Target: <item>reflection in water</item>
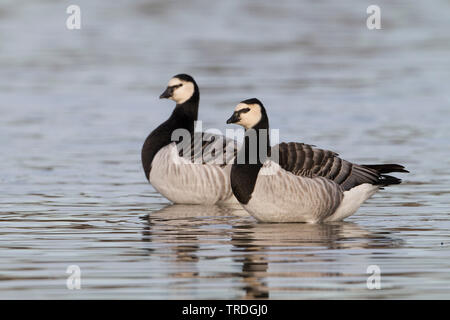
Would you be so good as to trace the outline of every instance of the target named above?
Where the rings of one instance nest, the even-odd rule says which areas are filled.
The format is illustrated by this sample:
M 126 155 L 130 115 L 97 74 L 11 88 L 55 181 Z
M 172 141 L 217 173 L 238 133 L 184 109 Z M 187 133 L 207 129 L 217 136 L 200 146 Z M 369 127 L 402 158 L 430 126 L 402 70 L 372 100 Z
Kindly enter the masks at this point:
M 198 234 L 195 228 L 199 228 L 205 225 L 217 223 L 216 217 L 248 217 L 248 214 L 239 206 L 194 205 L 173 204 L 165 207 L 148 215 L 148 222 L 143 233 L 143 239 L 146 241 L 154 241 L 158 236 L 151 238 L 151 230 L 159 227 L 172 237 L 169 241 L 178 244 L 172 248 L 178 261 L 198 261 L 196 254 L 199 248 L 197 244 L 198 240 Z M 170 228 L 173 226 L 177 227 L 174 229 Z
M 300 223 L 278 224 L 267 224 L 253 223 L 233 226 L 233 232 L 231 240 L 235 251 L 243 253 L 242 279 L 245 284 L 244 288 L 246 293 L 245 298 L 269 298 L 269 290 L 265 279 L 268 275 L 270 260 L 275 264 L 290 264 L 297 262 L 312 261 L 316 264 L 328 265 L 336 260 L 327 256 L 323 257 L 319 254 L 318 249 L 350 249 L 367 248 L 373 246 L 372 241 L 378 242 L 382 239 L 390 248 L 397 242 L 384 236 L 373 234 L 353 223 L 340 222 L 333 224 L 306 224 Z M 331 277 L 338 277 L 344 275 L 340 272 L 331 271 L 317 271 L 310 269 L 299 268 L 298 271 L 288 268 L 287 272 L 277 273 L 271 271 L 271 276 L 302 278 Z M 283 291 L 287 288 L 279 288 Z
M 186 219 L 186 221 L 194 221 L 201 218 L 215 217 L 226 216 L 234 216 L 249 217 L 248 213 L 239 205 L 192 205 L 177 204 L 173 204 L 165 207 L 157 211 L 151 213 L 151 220 L 160 219 L 164 220 L 169 224 L 169 221 L 175 222 L 174 221 Z
M 238 271 L 233 272 L 233 276 L 239 278 L 241 282 L 238 286 L 244 294 L 236 298 L 257 299 L 269 298 L 272 290 L 282 291 L 290 288 L 280 286 L 273 288 L 268 286 L 269 277 L 292 278 L 299 279 L 304 278 L 341 277 L 347 275 L 333 267 L 333 263 L 341 263 L 339 254 L 325 256 L 323 252 L 334 252 L 373 248 L 397 248 L 401 243 L 385 234 L 373 233 L 353 223 L 342 222 L 330 224 L 302 224 L 298 223 L 282 224 L 266 224 L 258 223 L 238 207 L 190 205 L 169 205 L 160 210 L 149 214 L 148 221 L 143 231 L 143 240 L 153 242 L 153 247 L 163 244 L 168 246 L 171 253 L 164 251 L 157 252 L 149 251 L 150 256 L 154 254 L 171 258 L 174 262 L 185 263 L 182 272 L 173 272 L 170 277 L 179 278 L 202 278 L 198 264 L 203 260 L 212 258 L 207 255 L 207 244 L 231 245 L 229 256 L 213 257 L 217 259 L 230 257 L 235 264 L 240 266 Z M 214 271 L 212 277 L 225 277 L 229 276 Z M 330 266 L 327 268 L 313 268 L 309 265 Z M 301 286 L 295 290 L 304 290 Z
M 394 298 L 437 299 L 450 298 L 450 221 L 449 217 L 450 167 L 449 129 L 450 37 L 449 1 L 420 2 L 380 0 L 376 2 L 390 12 L 382 20 L 391 27 L 381 33 L 368 31 L 364 23 L 365 9 L 360 1 L 269 1 L 189 1 L 189 6 L 179 6 L 167 0 L 105 1 L 77 0 L 82 8 L 97 19 L 89 21 L 89 30 L 69 33 L 61 24 L 61 1 L 36 0 L 32 1 L 0 1 L 0 39 L 7 39 L 0 53 L 0 104 L 1 185 L 0 206 L 0 299 L 145 298 L 151 299 L 264 297 L 277 298 Z M 273 128 L 280 128 L 280 141 L 301 141 L 336 151 L 349 160 L 362 163 L 401 162 L 410 170 L 403 183 L 378 194 L 351 219 L 358 225 L 263 225 L 246 216 L 240 217 L 224 208 L 172 206 L 153 213 L 168 203 L 145 181 L 139 159 L 140 148 L 147 134 L 169 116 L 174 104 L 156 99 L 169 76 L 185 71 L 194 75 L 203 91 L 199 117 L 204 123 L 203 129 L 218 128 L 225 134 L 225 121 L 234 103 L 248 97 L 261 97 L 270 114 Z M 381 265 L 383 276 L 382 290 L 368 292 L 365 284 L 367 264 Z M 83 277 L 82 290 L 66 290 L 65 269 L 72 264 L 81 265 Z M 31 31 L 27 22 L 45 15 Z
M 183 270 L 171 273 L 171 277 L 192 279 L 199 276 L 195 263 L 200 260 L 197 254 L 200 249 L 200 242 L 197 229 L 205 225 L 217 222 L 216 217 L 248 217 L 248 214 L 239 206 L 191 205 L 173 204 L 165 207 L 157 211 L 150 213 L 147 217 L 148 222 L 143 231 L 143 240 L 156 243 L 159 241 L 170 244 L 169 248 L 172 252 L 171 257 L 174 256 L 174 262 L 191 264 L 189 267 L 182 267 Z M 153 249 L 149 247 L 149 254 L 153 253 Z M 164 255 L 168 254 L 165 251 Z
M 231 236 L 231 243 L 233 247 L 232 251 L 238 252 L 242 252 L 242 256 L 235 257 L 234 262 L 242 263 L 242 271 L 240 275 L 243 283 L 243 290 L 246 295 L 242 298 L 251 299 L 258 299 L 269 298 L 269 290 L 267 285 L 266 276 L 268 269 L 267 260 L 263 252 L 265 247 L 254 244 L 253 224 L 240 225 L 239 227 L 233 226 L 233 232 Z

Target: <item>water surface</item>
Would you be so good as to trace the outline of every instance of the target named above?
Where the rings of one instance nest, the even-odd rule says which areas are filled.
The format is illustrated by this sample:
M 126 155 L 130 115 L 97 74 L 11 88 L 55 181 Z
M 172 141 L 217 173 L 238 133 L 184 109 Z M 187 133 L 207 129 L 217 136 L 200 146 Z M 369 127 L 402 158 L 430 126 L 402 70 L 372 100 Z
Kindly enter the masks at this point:
M 382 30 L 369 31 L 365 26 L 367 4 L 359 1 L 322 2 L 310 1 L 229 1 L 207 4 L 203 1 L 77 1 L 82 11 L 82 30 L 70 31 L 65 28 L 66 2 L 45 0 L 36 1 L 3 1 L 0 5 L 0 162 L 0 298 L 55 299 L 101 298 L 156 299 L 203 298 L 344 299 L 351 298 L 450 299 L 450 36 L 449 1 L 421 3 L 377 1 L 382 10 Z M 336 151 L 347 160 L 363 163 L 403 163 L 412 173 L 402 176 L 404 183 L 379 192 L 346 222 L 324 225 L 286 224 L 260 224 L 236 208 L 171 205 L 146 182 L 140 165 L 140 149 L 147 134 L 169 116 L 174 103 L 157 99 L 171 76 L 181 72 L 193 74 L 201 89 L 200 117 L 204 128 L 227 129 L 225 122 L 238 102 L 254 96 L 264 101 L 272 128 L 279 128 L 281 141 L 301 141 Z M 78 265 L 82 273 L 82 290 L 66 289 L 67 266 Z M 370 264 L 381 269 L 381 290 L 369 290 L 366 284 Z

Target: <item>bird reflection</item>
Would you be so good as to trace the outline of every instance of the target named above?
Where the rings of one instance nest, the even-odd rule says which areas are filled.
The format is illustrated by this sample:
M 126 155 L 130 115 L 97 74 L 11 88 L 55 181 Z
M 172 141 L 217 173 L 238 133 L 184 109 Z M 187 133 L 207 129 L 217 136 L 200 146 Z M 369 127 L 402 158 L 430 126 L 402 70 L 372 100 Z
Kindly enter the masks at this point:
M 333 263 L 346 258 L 339 258 L 335 260 L 329 255 L 320 253 L 330 250 L 343 249 L 393 248 L 400 245 L 400 242 L 385 235 L 370 232 L 354 223 L 344 222 L 339 222 L 331 224 L 315 224 L 293 223 L 280 224 L 248 223 L 240 223 L 234 224 L 231 240 L 233 251 L 241 253 L 235 260 L 243 263 L 241 276 L 246 299 L 269 298 L 269 290 L 266 279 L 270 275 L 278 277 L 297 278 L 337 277 L 344 276 Z M 270 264 L 281 266 L 280 271 L 267 272 Z M 316 270 L 305 262 L 323 266 L 320 270 Z M 296 266 L 294 270 L 291 266 Z
M 230 216 L 243 217 L 249 217 L 249 215 L 240 205 L 225 205 L 221 206 L 217 205 L 194 205 L 176 204 L 172 204 L 149 214 L 149 220 L 159 220 L 161 219 L 167 222 L 171 221 L 173 222 L 192 223 L 195 221 L 202 223 L 201 218 L 222 217 Z
M 176 271 L 171 273 L 172 278 L 204 278 L 206 262 L 214 266 L 212 271 L 208 269 L 210 278 L 237 278 L 241 280 L 237 288 L 242 293 L 235 298 L 254 299 L 268 299 L 271 291 L 284 289 L 268 287 L 267 277 L 303 278 L 332 277 L 344 276 L 335 265 L 344 264 L 349 249 L 392 248 L 400 245 L 398 241 L 385 234 L 371 232 L 354 223 L 344 222 L 329 224 L 302 224 L 298 223 L 280 224 L 265 224 L 257 222 L 238 206 L 169 205 L 160 210 L 149 213 L 147 217 L 148 222 L 143 231 L 143 241 L 149 242 L 148 254 L 173 259 Z M 240 271 L 224 272 L 230 268 L 235 269 L 238 264 Z M 328 251 L 341 249 L 345 251 L 334 251 L 334 255 L 327 254 Z M 222 262 L 216 264 L 215 260 L 225 261 L 229 259 L 234 263 Z M 321 268 L 310 268 L 316 264 Z
M 205 234 L 204 228 L 208 226 L 225 222 L 232 217 L 250 217 L 240 206 L 195 205 L 171 204 L 157 211 L 152 212 L 146 217 L 148 221 L 143 238 L 147 239 L 147 241 L 152 241 L 163 240 L 175 244 L 172 248 L 177 254 L 177 259 L 181 261 L 197 261 L 196 252 L 198 249 L 199 235 Z M 149 236 L 152 232 L 153 229 L 153 235 Z M 163 232 L 156 232 L 154 231 L 165 231 Z
M 171 250 L 172 254 L 165 252 L 160 254 L 164 256 L 175 256 L 175 262 L 179 264 L 185 264 L 182 271 L 170 273 L 173 278 L 196 278 L 199 274 L 196 264 L 199 260 L 198 254 L 200 249 L 201 237 L 206 233 L 202 231 L 203 227 L 220 223 L 232 217 L 249 217 L 248 213 L 239 206 L 195 205 L 171 204 L 157 211 L 152 212 L 146 216 L 147 222 L 143 231 L 143 241 L 152 242 L 154 245 L 147 248 L 148 254 L 156 254 L 153 248 L 159 244 L 164 244 Z

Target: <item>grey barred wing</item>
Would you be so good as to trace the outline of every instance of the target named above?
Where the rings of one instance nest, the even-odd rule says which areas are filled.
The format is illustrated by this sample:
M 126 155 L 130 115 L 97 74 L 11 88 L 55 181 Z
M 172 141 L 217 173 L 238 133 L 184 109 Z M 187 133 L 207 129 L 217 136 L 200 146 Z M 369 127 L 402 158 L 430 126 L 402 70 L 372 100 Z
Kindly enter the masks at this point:
M 223 166 L 232 163 L 238 151 L 238 145 L 236 141 L 221 135 L 205 132 L 195 132 L 193 139 L 187 138 L 180 141 L 176 144 L 179 154 L 179 156 L 195 164 L 207 164 Z
M 294 174 L 294 175 L 308 177 L 312 178 L 317 177 L 324 177 L 335 182 L 345 190 L 349 190 L 354 187 L 361 184 L 366 183 L 377 185 L 384 185 L 396 183 L 395 180 L 390 180 L 387 178 L 396 178 L 380 174 L 379 170 L 367 166 L 354 164 L 348 161 L 339 158 L 337 153 L 328 150 L 318 149 L 311 145 L 300 143 L 288 142 L 290 143 L 282 143 L 274 147 L 273 151 L 277 149 L 279 157 L 278 161 L 281 168 Z

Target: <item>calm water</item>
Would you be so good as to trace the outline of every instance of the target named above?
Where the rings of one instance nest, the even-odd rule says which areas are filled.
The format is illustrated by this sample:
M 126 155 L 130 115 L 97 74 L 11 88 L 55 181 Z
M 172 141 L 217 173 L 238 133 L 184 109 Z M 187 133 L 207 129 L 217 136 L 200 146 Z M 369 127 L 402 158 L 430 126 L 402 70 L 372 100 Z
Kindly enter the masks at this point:
M 54 0 L 28 1 L 5 0 L 0 3 L 0 191 L 0 298 L 76 299 L 81 298 L 221 298 L 284 298 L 289 299 L 334 298 L 450 298 L 450 37 L 449 2 L 376 1 L 382 11 L 382 30 L 369 31 L 365 25 L 367 4 L 360 1 L 340 1 L 333 4 L 314 1 L 223 1 L 214 5 L 199 1 L 75 1 L 82 9 L 82 30 L 70 31 L 65 28 L 67 2 Z M 361 163 L 394 162 L 406 165 L 411 173 L 403 176 L 405 182 L 377 194 L 346 222 L 326 225 L 282 224 L 259 224 L 236 208 L 171 205 L 146 182 L 140 164 L 140 147 L 148 133 L 169 116 L 174 103 L 157 99 L 171 76 L 181 72 L 193 74 L 201 89 L 200 117 L 204 128 L 227 129 L 225 123 L 238 101 L 256 96 L 266 104 L 272 128 L 280 128 L 281 141 L 301 141 L 337 151 L 346 159 Z M 67 266 L 78 265 L 82 271 L 81 290 L 66 289 Z M 368 290 L 366 269 L 373 264 L 381 269 L 381 290 Z

